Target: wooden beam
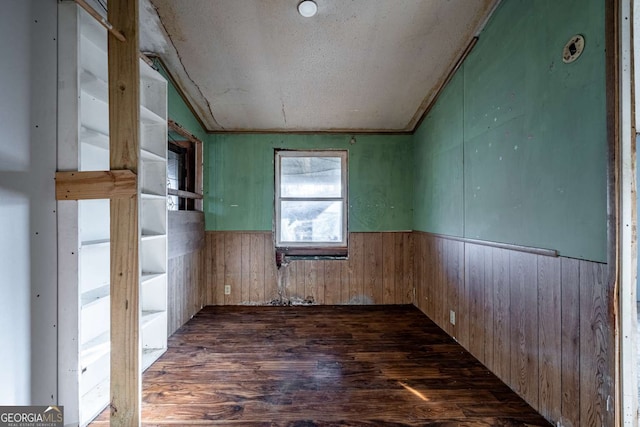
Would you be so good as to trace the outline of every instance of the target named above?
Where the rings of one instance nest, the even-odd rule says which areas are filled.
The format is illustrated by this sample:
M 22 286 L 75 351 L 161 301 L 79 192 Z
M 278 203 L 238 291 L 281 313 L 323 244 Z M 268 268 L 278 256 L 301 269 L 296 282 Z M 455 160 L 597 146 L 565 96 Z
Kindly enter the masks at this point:
M 191 192 L 182 190 L 178 190 L 169 188 L 167 190 L 168 194 L 173 196 L 177 196 L 181 198 L 192 199 L 203 199 L 203 195 L 201 194 Z
M 124 42 L 127 40 L 124 36 L 119 30 L 115 29 L 111 23 L 99 14 L 99 13 L 83 0 L 75 0 L 76 3 L 81 7 L 90 15 L 95 19 L 106 29 L 112 34 L 120 41 Z
M 137 196 L 137 178 L 136 174 L 129 170 L 115 170 L 111 171 L 93 171 L 71 172 L 56 172 L 56 200 L 76 200 L 99 199 L 131 198 Z
M 168 126 L 169 130 L 174 132 L 185 138 L 193 143 L 202 143 L 199 139 L 186 129 L 172 119 L 168 119 Z
M 141 413 L 141 358 L 140 335 L 139 247 L 138 197 L 127 199 L 120 198 L 112 200 L 110 205 L 111 231 L 110 241 L 111 271 L 110 297 L 111 303 L 111 322 L 110 425 L 126 427 L 139 426 Z M 137 174 L 139 150 L 139 71 L 138 2 L 127 0 L 109 0 L 108 20 L 123 32 L 127 41 L 121 42 L 110 32 L 108 39 L 109 110 L 110 154 L 110 169 L 127 169 Z

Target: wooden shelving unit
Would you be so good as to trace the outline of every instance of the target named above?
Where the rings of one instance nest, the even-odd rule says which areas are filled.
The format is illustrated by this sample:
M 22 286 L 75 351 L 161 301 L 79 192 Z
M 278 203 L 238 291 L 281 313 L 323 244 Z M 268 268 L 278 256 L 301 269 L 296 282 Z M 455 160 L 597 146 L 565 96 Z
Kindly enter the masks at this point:
M 61 343 L 59 356 L 60 404 L 65 405 L 65 421 L 85 426 L 108 405 L 110 393 L 110 199 L 59 201 L 59 256 L 60 318 L 59 339 Z M 167 151 L 167 83 L 163 77 L 141 60 L 140 65 L 140 159 L 138 170 L 140 291 L 141 298 L 140 318 L 142 369 L 147 369 L 167 348 L 167 230 L 166 173 Z M 60 38 L 59 135 L 58 170 L 63 171 L 109 171 L 109 126 L 106 30 L 75 3 L 59 3 Z

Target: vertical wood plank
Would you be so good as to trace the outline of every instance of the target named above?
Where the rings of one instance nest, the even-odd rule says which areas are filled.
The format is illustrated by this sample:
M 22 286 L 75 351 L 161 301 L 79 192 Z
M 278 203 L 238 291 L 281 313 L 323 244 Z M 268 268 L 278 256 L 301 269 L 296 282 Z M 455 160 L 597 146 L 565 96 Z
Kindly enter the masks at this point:
M 435 308 L 437 301 L 435 289 L 435 279 L 436 275 L 435 268 L 436 255 L 434 239 L 424 234 L 420 234 L 420 239 L 423 250 L 421 262 L 423 266 L 423 276 L 422 280 L 425 296 L 427 302 L 426 307 L 426 312 L 427 316 L 434 320 L 435 316 Z
M 204 257 L 203 261 L 204 273 L 203 279 L 201 283 L 201 291 L 203 295 L 203 304 L 209 304 L 213 297 L 212 277 L 215 277 L 215 265 L 213 262 L 215 250 L 215 242 L 213 238 L 213 233 L 205 231 Z
M 414 300 L 413 259 L 413 242 L 412 233 L 407 232 L 402 234 L 403 244 L 403 282 L 405 299 L 400 303 L 407 304 L 412 304 Z
M 198 310 L 202 309 L 207 303 L 206 302 L 205 283 L 206 285 L 205 274 L 205 255 L 206 249 L 200 250 L 200 252 L 198 261 L 201 267 L 200 272 L 198 279 L 200 296 Z
M 264 255 L 265 277 L 265 300 L 267 303 L 278 299 L 277 267 L 275 261 L 275 250 L 272 233 L 265 233 L 263 236 L 263 243 L 264 247 L 263 251 Z
M 168 260 L 167 289 L 167 296 L 169 305 L 167 314 L 168 318 L 167 323 L 169 335 L 174 329 L 174 325 L 178 316 L 176 312 L 175 301 L 177 291 L 176 291 L 179 281 L 176 276 L 177 276 L 181 269 L 178 265 L 181 257 L 176 258 Z
M 496 366 L 494 358 L 494 297 L 495 293 L 494 288 L 493 257 L 494 249 L 487 247 L 478 247 L 482 250 L 484 257 L 484 287 L 483 300 L 484 336 L 484 357 L 483 362 L 492 372 L 496 372 Z
M 173 258 L 169 258 L 168 263 L 167 285 L 168 303 L 167 319 L 168 331 L 168 336 L 170 336 L 200 310 L 202 303 L 200 288 L 203 275 L 203 256 L 205 248 Z
M 446 260 L 446 245 L 444 239 L 439 238 L 435 238 L 435 245 L 436 257 L 434 266 L 435 274 L 434 278 L 435 282 L 436 301 L 435 308 L 435 317 L 434 321 L 444 330 L 450 333 L 451 328 L 450 327 L 448 316 L 445 316 L 445 312 L 448 313 L 448 294 L 446 286 Z
M 201 249 L 189 255 L 190 263 L 189 268 L 193 273 L 192 281 L 193 285 L 192 287 L 193 297 L 189 300 L 189 304 L 187 307 L 187 311 L 194 314 L 203 306 L 202 301 L 203 301 L 202 290 L 202 283 L 204 268 L 203 259 L 202 255 L 206 249 L 203 246 Z M 190 318 L 192 314 L 189 315 Z
M 510 296 L 509 275 L 509 251 L 502 249 L 493 249 L 492 265 L 494 285 L 494 347 L 493 356 L 494 360 L 495 374 L 506 383 L 510 385 L 510 357 L 511 353 L 510 342 L 510 329 L 509 300 Z
M 290 277 L 292 273 L 292 263 L 290 263 L 281 265 L 277 272 L 277 277 L 278 299 L 283 302 L 289 301 L 292 296 L 290 289 L 291 289 L 290 285 L 291 279 Z
M 455 328 L 459 343 L 464 347 L 468 349 L 469 343 L 469 312 L 468 293 L 466 288 L 466 284 L 464 276 L 465 272 L 464 264 L 465 260 L 464 249 L 464 243 L 456 241 L 452 241 L 453 244 L 451 249 L 454 262 L 453 266 L 454 272 L 454 282 L 456 289 L 457 300 L 454 305 L 456 312 L 456 321 Z
M 325 305 L 325 294 L 326 290 L 325 277 L 325 266 L 326 262 L 321 260 L 314 261 L 314 265 L 316 276 L 316 293 L 314 297 L 314 301 L 318 304 Z
M 215 259 L 213 260 L 214 266 L 215 276 L 213 279 L 213 283 L 208 284 L 209 288 L 213 286 L 213 300 L 211 303 L 219 305 L 223 305 L 225 301 L 224 289 L 225 281 L 225 232 L 214 232 L 215 251 L 214 254 Z
M 301 300 L 305 300 L 307 295 L 306 294 L 306 282 L 305 265 L 305 261 L 295 261 L 297 267 L 296 272 L 295 280 L 296 292 Z
M 240 265 L 240 274 L 241 282 L 239 302 L 240 304 L 244 304 L 250 301 L 251 276 L 250 274 L 252 261 L 251 244 L 251 233 L 240 233 L 241 248 Z
M 443 239 L 444 265 L 443 263 L 444 275 L 443 289 L 445 300 L 445 304 L 443 308 L 443 315 L 442 320 L 446 326 L 446 331 L 458 340 L 459 338 L 457 325 L 452 325 L 450 321 L 450 311 L 453 310 L 458 314 L 458 292 L 459 288 L 457 282 L 457 262 L 455 250 L 455 242 L 448 239 Z
M 110 371 L 110 423 L 114 426 L 133 426 L 140 425 L 141 408 L 140 311 L 138 197 L 113 199 L 110 203 L 110 317 L 111 352 Z M 126 36 L 127 40 L 123 43 L 108 33 L 108 71 L 110 154 L 110 170 L 127 169 L 137 173 L 138 167 L 139 139 L 139 72 L 138 3 L 125 0 L 113 0 L 109 2 L 108 20 Z
M 580 373 L 582 369 L 580 353 L 580 320 L 581 316 L 580 307 L 580 261 L 562 257 L 561 262 L 561 380 L 561 420 L 563 425 L 571 427 L 578 427 L 580 420 Z
M 313 301 L 314 303 L 318 303 L 319 295 L 319 282 L 320 276 L 319 271 L 319 266 L 320 262 L 316 260 L 306 260 L 301 262 L 304 267 L 304 277 L 305 289 L 304 296 L 305 300 Z
M 341 260 L 337 261 L 340 267 L 340 297 L 339 304 L 347 304 L 349 300 L 350 296 L 350 268 L 348 260 Z
M 465 348 L 469 349 L 470 331 L 470 296 L 466 281 L 465 258 L 465 244 L 462 242 L 457 242 L 458 256 L 458 261 L 459 263 L 458 270 L 460 277 L 458 281 L 460 287 L 458 309 L 462 315 L 459 320 L 455 319 L 459 324 L 459 330 L 460 342 Z
M 539 407 L 542 415 L 551 420 L 559 420 L 561 416 L 561 380 L 561 365 L 562 347 L 561 340 L 562 336 L 561 329 L 562 320 L 561 315 L 562 311 L 561 302 L 561 259 L 543 256 L 538 256 L 538 283 L 539 343 Z
M 224 258 L 224 281 L 222 287 L 226 286 L 230 286 L 230 295 L 224 295 L 225 304 L 234 305 L 239 305 L 242 301 L 242 294 L 241 290 L 242 282 L 242 264 L 241 260 L 242 254 L 242 238 L 241 234 L 232 232 L 226 232 L 224 238 L 224 247 L 225 251 Z
M 395 236 L 399 233 L 382 233 L 382 304 L 395 304 L 395 281 L 396 277 L 395 272 L 395 254 L 394 250 L 395 244 Z
M 364 288 L 363 280 L 364 276 L 363 272 L 364 264 L 364 248 L 363 233 L 351 233 L 349 253 L 349 304 L 363 304 Z
M 324 262 L 324 272 L 325 294 L 325 304 L 330 305 L 335 305 L 341 303 L 341 272 L 342 268 L 340 263 L 343 261 L 332 260 Z
M 612 321 L 608 309 L 610 302 L 606 281 L 606 265 L 584 261 L 580 261 L 580 355 L 581 359 L 580 374 L 580 425 L 600 425 L 605 426 L 614 425 L 615 402 L 613 384 L 615 352 Z
M 250 239 L 250 252 L 249 275 L 249 288 L 248 299 L 251 303 L 264 304 L 265 302 L 265 271 L 264 240 L 264 233 L 252 233 L 249 235 Z
M 469 306 L 468 314 L 469 324 L 469 343 L 468 348 L 471 354 L 483 362 L 485 356 L 484 341 L 484 337 L 487 332 L 485 329 L 484 308 L 485 279 L 484 270 L 485 265 L 484 260 L 485 249 L 479 246 L 471 244 L 465 244 L 465 265 L 466 271 L 465 275 L 466 287 L 468 292 Z
M 414 262 L 414 286 L 416 290 L 416 301 L 413 303 L 424 313 L 426 313 L 426 307 L 427 303 L 426 298 L 426 290 L 424 284 L 424 273 L 425 269 L 424 258 L 424 244 L 423 246 L 421 236 L 416 236 L 413 240 L 413 244 L 414 252 L 413 256 Z
M 456 330 L 450 322 L 449 315 L 452 308 L 452 303 L 455 298 L 457 306 L 457 297 L 455 294 L 456 290 L 451 288 L 454 286 L 452 275 L 452 263 L 450 249 L 452 242 L 447 239 L 440 239 L 442 246 L 442 264 L 440 265 L 441 271 L 441 289 L 443 300 L 443 304 L 441 308 L 440 320 L 443 326 L 442 327 L 447 333 L 457 338 Z
M 396 279 L 395 288 L 395 304 L 405 304 L 405 298 L 406 280 L 404 268 L 405 243 L 403 234 L 398 233 L 394 235 L 394 248 L 393 250 L 395 259 L 394 270 L 394 275 Z
M 538 300 L 537 293 L 537 255 L 511 251 L 509 258 L 510 291 L 511 333 L 511 368 L 510 379 L 512 387 L 518 393 L 532 406 L 538 407 L 538 317 L 537 304 Z
M 287 293 L 291 299 L 297 299 L 304 300 L 304 281 L 303 279 L 304 269 L 300 261 L 293 261 L 289 263 L 288 268 L 287 283 Z M 299 275 L 298 270 L 301 270 Z
M 364 294 L 368 304 L 382 304 L 382 262 L 381 258 L 382 252 L 382 237 L 381 233 L 364 233 L 364 280 Z

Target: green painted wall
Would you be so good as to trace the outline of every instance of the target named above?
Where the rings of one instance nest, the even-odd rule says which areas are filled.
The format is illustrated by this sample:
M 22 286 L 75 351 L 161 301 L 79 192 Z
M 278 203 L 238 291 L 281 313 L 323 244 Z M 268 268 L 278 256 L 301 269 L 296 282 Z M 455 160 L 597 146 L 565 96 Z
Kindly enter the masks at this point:
M 202 141 L 205 141 L 207 135 L 199 123 L 172 83 L 160 62 L 156 60 L 154 63 L 160 74 L 168 80 L 168 117 L 182 126 Z
M 274 187 L 274 152 L 275 148 L 300 149 L 347 149 L 349 153 L 349 230 L 355 232 L 405 230 L 412 229 L 412 199 L 413 171 L 411 158 L 413 154 L 411 136 L 356 135 L 356 144 L 349 144 L 350 135 L 250 134 L 209 134 L 205 148 L 205 196 L 204 205 L 207 230 L 272 230 Z
M 606 135 L 604 5 L 603 0 L 504 0 L 480 36 L 480 40 L 414 136 L 416 155 L 415 206 L 414 229 L 558 250 L 562 256 L 606 262 Z M 587 42 L 584 54 L 574 64 L 564 64 L 561 59 L 562 47 L 573 34 L 582 34 Z
M 464 233 L 463 212 L 463 141 L 463 113 L 461 108 L 463 100 L 463 73 L 457 73 L 443 91 L 439 100 L 414 135 L 415 150 L 414 163 L 415 174 L 414 217 L 414 229 L 461 237 Z

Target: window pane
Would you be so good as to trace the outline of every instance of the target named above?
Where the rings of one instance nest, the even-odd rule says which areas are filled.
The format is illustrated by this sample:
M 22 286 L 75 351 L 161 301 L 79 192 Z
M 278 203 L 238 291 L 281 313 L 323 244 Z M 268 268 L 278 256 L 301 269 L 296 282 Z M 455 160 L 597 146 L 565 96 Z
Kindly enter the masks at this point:
M 285 242 L 340 242 L 342 239 L 342 202 L 338 201 L 281 201 L 281 220 L 280 241 Z
M 342 197 L 341 178 L 341 157 L 281 157 L 281 197 Z
M 177 152 L 169 150 L 168 152 L 167 169 L 167 188 L 172 189 L 179 189 L 180 156 Z M 179 210 L 179 199 L 177 196 L 173 196 L 169 195 L 167 198 L 168 210 Z

